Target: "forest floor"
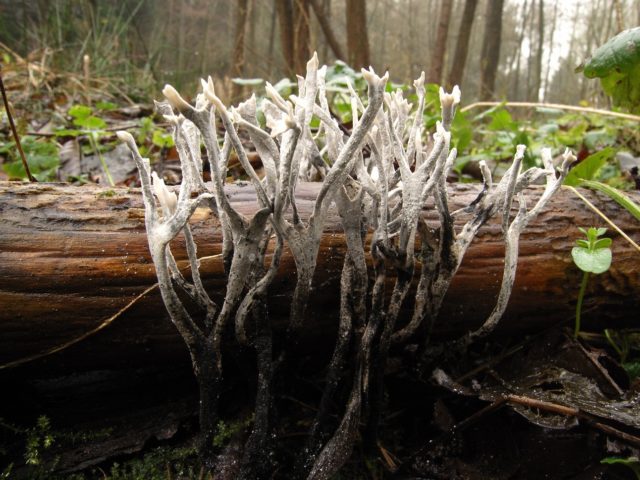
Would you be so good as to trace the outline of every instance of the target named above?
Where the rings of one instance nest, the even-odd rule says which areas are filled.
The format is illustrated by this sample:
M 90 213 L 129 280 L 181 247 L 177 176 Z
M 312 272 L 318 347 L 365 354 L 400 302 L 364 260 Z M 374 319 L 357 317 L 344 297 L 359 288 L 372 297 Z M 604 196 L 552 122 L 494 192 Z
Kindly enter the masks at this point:
M 600 339 L 575 340 L 568 330 L 557 327 L 522 339 L 496 338 L 463 354 L 438 360 L 440 367 L 426 368 L 427 376 L 419 374 L 405 352 L 396 352 L 387 373 L 385 410 L 378 445 L 373 449 L 358 441 L 351 459 L 337 479 L 449 479 L 470 480 L 493 479 L 633 479 L 640 442 L 640 391 Z M 3 377 L 2 460 L 13 465 L 5 478 L 134 479 L 200 478 L 194 444 L 197 430 L 197 389 L 188 364 L 169 367 L 79 373 L 52 378 L 16 375 Z M 315 414 L 324 372 L 317 357 L 301 358 L 296 374 L 288 377 L 287 390 L 276 399 L 276 447 L 273 478 L 289 479 L 295 460 L 291 452 L 296 452 Z M 222 402 L 222 419 L 216 441 L 223 464 L 235 456 L 250 431 L 253 371 L 240 357 L 228 370 Z M 332 422 L 339 422 L 338 411 Z M 231 475 L 210 478 L 235 478 Z

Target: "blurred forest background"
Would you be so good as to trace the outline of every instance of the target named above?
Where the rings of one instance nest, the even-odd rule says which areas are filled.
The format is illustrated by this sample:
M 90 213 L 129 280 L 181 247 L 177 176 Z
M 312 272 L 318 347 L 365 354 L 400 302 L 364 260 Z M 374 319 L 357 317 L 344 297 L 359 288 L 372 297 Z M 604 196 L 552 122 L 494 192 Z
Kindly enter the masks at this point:
M 140 101 L 158 97 L 163 83 L 171 83 L 186 92 L 195 91 L 199 77 L 213 76 L 227 99 L 237 100 L 245 87 L 232 83 L 231 78 L 260 78 L 274 81 L 304 71 L 304 63 L 316 49 L 322 65 L 341 60 L 356 68 L 371 64 L 378 72 L 388 69 L 394 82 L 409 83 L 425 69 L 429 83 L 461 84 L 465 103 L 481 99 L 559 102 L 573 104 L 585 101 L 597 106 L 608 106 L 608 99 L 600 93 L 599 83 L 574 73 L 574 69 L 611 36 L 624 29 L 640 25 L 640 0 L 74 0 L 0 0 L 0 38 L 7 63 L 7 51 L 39 64 L 41 73 L 52 69 L 101 80 L 103 85 Z M 30 73 L 35 85 L 38 71 Z

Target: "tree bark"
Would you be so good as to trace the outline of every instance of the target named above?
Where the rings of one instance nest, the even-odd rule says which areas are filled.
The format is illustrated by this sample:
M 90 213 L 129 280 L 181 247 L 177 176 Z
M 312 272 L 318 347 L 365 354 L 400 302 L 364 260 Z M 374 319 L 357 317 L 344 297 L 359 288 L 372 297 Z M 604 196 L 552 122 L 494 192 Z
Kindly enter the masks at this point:
M 306 71 L 306 65 L 311 56 L 310 35 L 310 17 L 309 0 L 293 0 L 293 32 L 294 54 L 294 74 L 304 75 Z
M 366 0 L 346 0 L 346 25 L 347 33 L 348 63 L 356 69 L 369 67 L 371 63 L 367 27 Z
M 427 76 L 427 82 L 432 83 L 441 84 L 442 80 L 442 74 L 444 67 L 446 48 L 453 0 L 442 0 L 440 7 L 440 11 L 438 20 L 435 46 L 432 55 L 432 63 L 429 69 L 429 73 Z
M 318 0 L 310 0 L 312 8 L 328 44 L 336 59 L 344 61 L 346 57 L 344 55 L 341 47 L 336 38 L 326 13 L 320 5 L 319 6 Z
M 243 77 L 244 71 L 245 49 L 245 38 L 246 34 L 249 5 L 249 0 L 236 0 L 236 18 L 234 44 L 231 73 L 231 77 Z M 242 95 L 243 86 L 234 83 L 232 89 L 231 102 L 236 102 Z
M 527 0 L 524 0 L 521 10 L 521 15 L 520 15 L 522 19 L 520 32 L 518 36 L 518 41 L 517 52 L 515 56 L 515 63 L 514 68 L 515 74 L 513 75 L 514 79 L 514 84 L 513 91 L 510 98 L 520 99 L 519 93 L 520 77 L 520 72 L 522 51 L 522 47 L 526 29 L 528 15 L 527 14 Z
M 282 53 L 286 66 L 288 75 L 291 76 L 295 74 L 294 46 L 293 23 L 293 10 L 290 0 L 275 0 L 275 6 L 277 14 L 280 34 L 280 41 Z
M 539 0 L 538 5 L 538 13 L 537 17 L 538 22 L 537 29 L 537 46 L 535 60 L 535 77 L 533 80 L 532 90 L 529 94 L 530 100 L 535 102 L 540 101 L 540 89 L 542 81 L 543 48 L 544 46 L 544 25 L 545 21 L 544 16 L 544 0 Z
M 466 0 L 458 34 L 455 52 L 447 81 L 447 87 L 450 88 L 456 85 L 461 85 L 463 80 L 464 72 L 473 22 L 478 1 L 476 0 Z
M 136 189 L 0 182 L 0 354 L 0 370 L 8 363 L 42 353 L 104 325 L 103 329 L 57 354 L 32 363 L 34 367 L 55 370 L 135 367 L 170 362 L 191 363 L 183 342 L 168 319 L 157 289 L 135 298 L 156 282 L 155 270 L 149 256 L 140 191 Z M 602 226 L 604 222 L 568 191 L 561 191 L 522 235 L 516 283 L 509 307 L 500 327 L 504 332 L 531 331 L 573 318 L 581 272 L 573 265 L 569 251 L 580 235 L 576 227 Z M 441 337 L 457 336 L 480 325 L 492 309 L 501 279 L 504 248 L 498 219 L 485 226 L 470 249 L 450 289 L 433 333 Z M 636 318 L 640 303 L 640 254 L 609 229 L 613 242 L 613 263 L 610 272 L 594 277 L 589 285 L 584 313 L 587 328 L 611 327 Z M 336 212 L 329 217 L 320 252 L 302 343 L 308 355 L 330 354 L 338 321 L 339 285 L 345 247 Z M 216 219 L 204 210 L 196 212 L 192 224 L 207 290 L 221 293 L 225 287 L 221 252 L 221 236 Z M 273 321 L 276 344 L 287 323 L 295 269 L 292 257 L 285 251 L 279 274 L 270 288 L 268 306 Z M 636 241 L 640 242 L 640 222 L 603 195 L 585 190 L 584 194 Z M 250 186 L 228 186 L 228 195 L 234 206 L 248 216 L 258 207 Z M 451 210 L 462 208 L 475 198 L 478 190 L 474 185 L 451 185 Z M 296 196 L 302 218 L 309 215 L 320 184 L 300 184 Z M 177 239 L 173 248 L 178 265 L 188 273 L 183 239 Z M 423 213 L 432 225 L 438 221 L 432 208 Z M 540 189 L 527 193 L 527 205 L 532 205 Z M 398 322 L 406 321 L 410 304 Z M 640 201 L 640 193 L 631 195 L 636 202 Z M 132 300 L 132 306 L 115 315 Z
M 480 98 L 483 100 L 488 100 L 493 98 L 495 93 L 495 84 L 496 76 L 500 55 L 502 20 L 502 16 L 504 0 L 489 0 L 487 4 L 487 10 L 484 36 L 482 48 L 480 88 Z

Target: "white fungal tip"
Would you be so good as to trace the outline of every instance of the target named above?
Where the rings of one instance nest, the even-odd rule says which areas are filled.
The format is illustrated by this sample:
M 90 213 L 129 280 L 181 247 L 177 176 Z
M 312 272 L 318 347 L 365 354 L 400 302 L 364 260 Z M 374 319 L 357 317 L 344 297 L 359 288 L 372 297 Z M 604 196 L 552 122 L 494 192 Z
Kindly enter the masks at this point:
M 129 144 L 129 143 L 134 142 L 134 138 L 133 137 L 129 132 L 121 130 L 122 131 L 117 131 L 116 134 L 117 137 L 121 142 Z
M 439 96 L 442 108 L 450 108 L 455 106 L 460 103 L 461 93 L 459 88 L 456 84 L 451 93 L 446 93 L 442 87 L 439 88 Z
M 524 157 L 524 156 L 526 149 L 526 145 L 520 144 L 516 146 L 516 157 L 520 158 Z
M 173 108 L 174 108 L 180 112 L 190 109 L 190 105 L 183 99 L 175 88 L 169 84 L 166 84 L 162 91 L 163 94 Z
M 461 99 L 461 91 L 458 85 L 455 85 L 453 88 L 451 96 L 452 94 L 454 101 L 454 105 L 456 105 L 460 103 Z
M 152 172 L 152 185 L 154 193 L 158 199 L 163 211 L 163 214 L 167 217 L 171 215 L 175 212 L 177 205 L 177 199 L 176 194 L 168 189 L 163 179 L 158 176 L 156 172 Z
M 563 154 L 564 159 L 570 159 L 575 160 L 576 158 L 572 151 L 568 148 L 567 147 L 565 151 Z
M 315 50 L 311 58 L 308 62 L 307 65 L 307 69 L 317 70 L 319 63 L 318 56 L 316 51 Z
M 371 171 L 370 176 L 373 182 L 377 182 L 380 176 L 379 171 L 377 166 L 374 166 Z
M 361 72 L 366 82 L 372 87 L 378 87 L 382 82 L 386 82 L 386 75 L 381 78 L 376 74 L 372 67 L 369 67 L 369 69 L 361 69 Z

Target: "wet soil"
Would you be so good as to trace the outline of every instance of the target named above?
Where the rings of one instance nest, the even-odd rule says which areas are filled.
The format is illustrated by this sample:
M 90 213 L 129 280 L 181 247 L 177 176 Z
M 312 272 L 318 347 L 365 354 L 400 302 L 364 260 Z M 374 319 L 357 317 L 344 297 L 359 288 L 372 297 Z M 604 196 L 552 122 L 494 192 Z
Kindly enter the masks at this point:
M 576 343 L 559 328 L 521 341 L 502 339 L 490 341 L 463 354 L 419 371 L 405 352 L 395 352 L 386 380 L 385 408 L 379 444 L 369 451 L 361 440 L 339 478 L 358 479 L 447 479 L 451 480 L 512 479 L 635 479 L 633 471 L 625 466 L 600 464 L 603 458 L 637 456 L 640 445 L 640 422 L 638 392 L 607 352 Z M 53 378 L 22 377 L 19 371 L 2 374 L 3 394 L 0 399 L 0 471 L 13 462 L 12 478 L 33 478 L 34 468 L 24 466 L 25 440 L 41 415 L 48 416 L 55 442 L 49 449 L 41 448 L 41 465 L 50 465 L 51 478 L 65 478 L 73 472 L 84 472 L 86 478 L 101 478 L 113 463 L 140 457 L 159 445 L 180 446 L 191 445 L 197 430 L 197 388 L 188 364 L 135 370 L 97 371 Z M 289 375 L 290 385 L 276 400 L 278 415 L 276 478 L 288 479 L 318 402 L 324 373 L 315 358 L 298 363 L 299 371 Z M 229 425 L 243 421 L 251 409 L 253 372 L 241 361 L 230 368 L 222 399 L 223 417 Z M 331 421 L 337 424 L 340 412 L 335 411 Z M 234 443 L 233 435 L 222 443 Z

